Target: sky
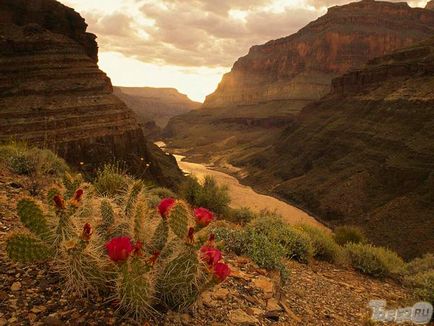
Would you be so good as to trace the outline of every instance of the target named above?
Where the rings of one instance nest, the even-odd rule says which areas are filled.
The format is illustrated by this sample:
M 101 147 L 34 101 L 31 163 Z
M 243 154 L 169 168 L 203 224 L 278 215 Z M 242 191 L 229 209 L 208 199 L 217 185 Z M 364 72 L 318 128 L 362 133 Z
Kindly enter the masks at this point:
M 58 0 L 64 4 L 73 8 L 83 16 L 89 26 L 88 31 L 96 34 L 99 47 L 99 65 L 108 75 L 116 86 L 127 86 L 174 87 L 194 100 L 202 102 L 206 96 L 215 90 L 223 74 L 229 71 L 238 58 L 247 54 L 251 46 L 289 35 L 297 31 L 309 22 L 324 14 L 329 6 L 344 4 L 352 1 L 346 0 Z M 409 5 L 424 7 L 428 0 L 410 0 Z

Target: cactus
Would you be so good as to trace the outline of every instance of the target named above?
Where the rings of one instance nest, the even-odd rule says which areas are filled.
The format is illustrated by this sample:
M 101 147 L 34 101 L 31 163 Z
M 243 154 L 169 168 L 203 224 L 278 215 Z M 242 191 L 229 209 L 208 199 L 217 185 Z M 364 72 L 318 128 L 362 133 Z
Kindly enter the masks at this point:
M 12 259 L 16 261 L 25 263 L 29 262 L 46 260 L 53 257 L 53 253 L 50 247 L 49 247 L 44 243 L 40 240 L 30 235 L 24 234 L 15 234 L 8 239 L 6 248 L 8 256 Z
M 54 188 L 49 189 L 47 195 L 47 203 L 50 205 L 54 204 L 53 203 L 54 198 L 56 195 L 60 195 L 61 192 L 60 191 L 58 188 L 52 187 Z
M 161 303 L 168 308 L 181 310 L 194 302 L 200 293 L 199 283 L 200 275 L 200 264 L 196 252 L 190 248 L 187 249 L 168 263 L 165 267 L 157 283 L 157 290 L 160 295 Z
M 75 191 L 79 188 L 81 183 L 82 183 L 82 178 L 80 174 L 78 174 L 75 178 L 67 172 L 65 172 L 63 180 L 63 183 L 66 189 L 64 196 L 65 199 L 69 199 L 74 195 Z
M 120 305 L 126 313 L 132 315 L 135 319 L 139 320 L 145 317 L 149 317 L 158 313 L 152 306 L 154 299 L 154 293 L 152 285 L 153 281 L 149 272 L 149 267 L 140 258 L 136 256 L 129 262 L 121 266 L 120 273 L 117 283 L 117 295 Z
M 147 209 L 145 202 L 141 202 L 136 205 L 136 208 L 134 216 L 134 234 L 136 239 L 143 241 L 146 237 L 146 231 L 144 227 L 145 214 Z
M 100 235 L 106 240 L 108 240 L 109 236 L 109 230 L 113 227 L 115 220 L 115 214 L 112 206 L 108 200 L 104 199 L 101 203 L 100 208 L 101 217 L 102 219 L 102 223 L 98 226 L 97 230 Z
M 23 199 L 18 202 L 17 206 L 18 214 L 23 225 L 27 227 L 31 232 L 42 239 L 46 240 L 50 238 L 50 232 L 47 221 L 42 211 L 34 201 L 29 199 Z
M 122 237 L 126 236 L 127 237 L 131 237 L 133 233 L 132 231 L 131 224 L 130 224 L 127 222 L 124 222 L 114 225 L 108 235 L 108 239 L 118 237 Z
M 137 198 L 144 184 L 140 181 L 136 181 L 131 188 L 128 195 L 125 208 L 125 214 L 127 218 L 131 218 L 133 215 L 134 210 L 134 206 L 137 200 Z
M 169 227 L 166 221 L 162 219 L 159 224 L 158 224 L 151 241 L 151 245 L 152 251 L 158 251 L 158 252 L 162 251 L 165 246 L 168 239 L 169 233 Z
M 168 218 L 170 227 L 174 234 L 181 240 L 185 240 L 188 234 L 188 227 L 190 214 L 186 204 L 180 201 L 176 201 L 174 205 L 170 210 Z

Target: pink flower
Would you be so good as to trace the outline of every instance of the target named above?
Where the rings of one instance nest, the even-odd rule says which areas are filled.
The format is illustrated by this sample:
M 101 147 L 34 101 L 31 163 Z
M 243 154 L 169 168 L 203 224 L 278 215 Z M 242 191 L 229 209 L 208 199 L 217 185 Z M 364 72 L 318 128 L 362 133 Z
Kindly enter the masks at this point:
M 127 237 L 117 237 L 112 239 L 105 245 L 107 252 L 110 258 L 115 262 L 121 261 L 125 261 L 129 256 L 130 255 L 134 248 L 131 242 L 131 240 Z
M 207 263 L 209 267 L 211 267 L 218 263 L 221 260 L 222 256 L 221 252 L 217 249 L 212 247 L 206 246 L 202 246 L 200 249 L 201 257 L 203 261 Z
M 86 223 L 83 228 L 83 230 L 81 238 L 86 241 L 89 241 L 91 237 L 92 233 L 93 235 L 93 230 L 92 226 L 88 223 Z
M 216 263 L 214 266 L 214 274 L 217 279 L 221 282 L 222 282 L 230 275 L 231 271 L 228 265 L 224 263 Z
M 159 212 L 162 217 L 166 219 L 167 215 L 172 207 L 175 203 L 175 199 L 171 198 L 165 198 L 159 203 L 158 208 Z
M 203 227 L 207 226 L 214 218 L 213 213 L 207 209 L 202 207 L 200 208 L 194 209 L 194 216 L 195 214 L 197 224 Z
M 80 201 L 82 196 L 84 192 L 82 189 L 77 189 L 75 193 L 73 199 L 78 202 Z

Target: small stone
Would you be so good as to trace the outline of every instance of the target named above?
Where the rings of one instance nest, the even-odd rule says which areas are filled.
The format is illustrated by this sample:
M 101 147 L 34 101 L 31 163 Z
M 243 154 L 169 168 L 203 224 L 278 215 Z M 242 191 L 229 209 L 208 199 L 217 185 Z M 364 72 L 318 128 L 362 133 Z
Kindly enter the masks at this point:
M 264 298 L 267 299 L 271 298 L 273 295 L 274 290 L 274 286 L 273 282 L 268 279 L 264 277 L 258 277 L 252 281 L 255 287 L 260 289 L 264 294 Z
M 229 290 L 225 288 L 220 288 L 213 292 L 211 296 L 218 300 L 225 300 L 227 297 L 229 293 Z
M 32 313 L 29 313 L 28 316 L 29 321 L 32 323 L 36 320 L 37 317 L 36 314 Z
M 217 307 L 218 305 L 216 301 L 211 297 L 211 293 L 210 292 L 206 292 L 201 295 L 202 302 L 204 306 L 210 308 Z
M 267 302 L 267 306 L 266 307 L 268 312 L 281 311 L 282 311 L 282 307 L 280 305 L 278 300 L 274 298 L 270 298 Z
M 7 300 L 9 298 L 8 294 L 4 291 L 1 291 L 0 289 L 0 302 Z
M 4 318 L 0 318 L 0 326 L 3 326 L 7 324 L 7 320 Z
M 49 317 L 45 318 L 44 323 L 45 326 L 60 326 L 64 325 L 61 320 L 60 321 L 57 317 L 51 316 L 47 316 Z
M 45 306 L 34 306 L 31 310 L 32 312 L 36 314 L 44 311 L 47 309 Z
M 191 325 L 192 322 L 191 317 L 189 314 L 185 314 L 185 313 L 181 315 L 180 318 L 183 325 Z
M 273 311 L 269 311 L 264 314 L 264 317 L 268 319 L 276 322 L 279 321 L 280 317 L 280 316 L 279 312 Z
M 241 325 L 255 325 L 259 324 L 259 323 L 258 319 L 254 317 L 249 315 L 244 311 L 241 309 L 238 309 L 231 311 L 228 316 L 229 320 L 232 324 Z
M 19 282 L 14 282 L 11 286 L 11 291 L 19 291 L 21 288 L 21 283 Z

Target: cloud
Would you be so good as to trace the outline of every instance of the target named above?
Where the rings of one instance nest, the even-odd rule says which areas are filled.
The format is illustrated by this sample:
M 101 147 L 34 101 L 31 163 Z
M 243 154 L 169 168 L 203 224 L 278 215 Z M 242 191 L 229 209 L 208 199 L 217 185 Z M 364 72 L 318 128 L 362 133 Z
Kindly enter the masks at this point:
M 306 9 L 296 9 L 289 7 L 280 8 L 280 12 L 270 11 L 269 6 L 274 0 L 171 0 L 145 1 L 136 1 L 136 8 L 124 9 L 102 15 L 88 11 L 83 13 L 89 25 L 89 30 L 98 35 L 98 41 L 101 51 L 116 51 L 147 63 L 152 63 L 174 65 L 189 67 L 230 67 L 237 58 L 246 54 L 251 46 L 289 35 L 295 32 L 310 21 L 318 16 L 318 12 Z M 233 15 L 234 10 L 240 15 Z

